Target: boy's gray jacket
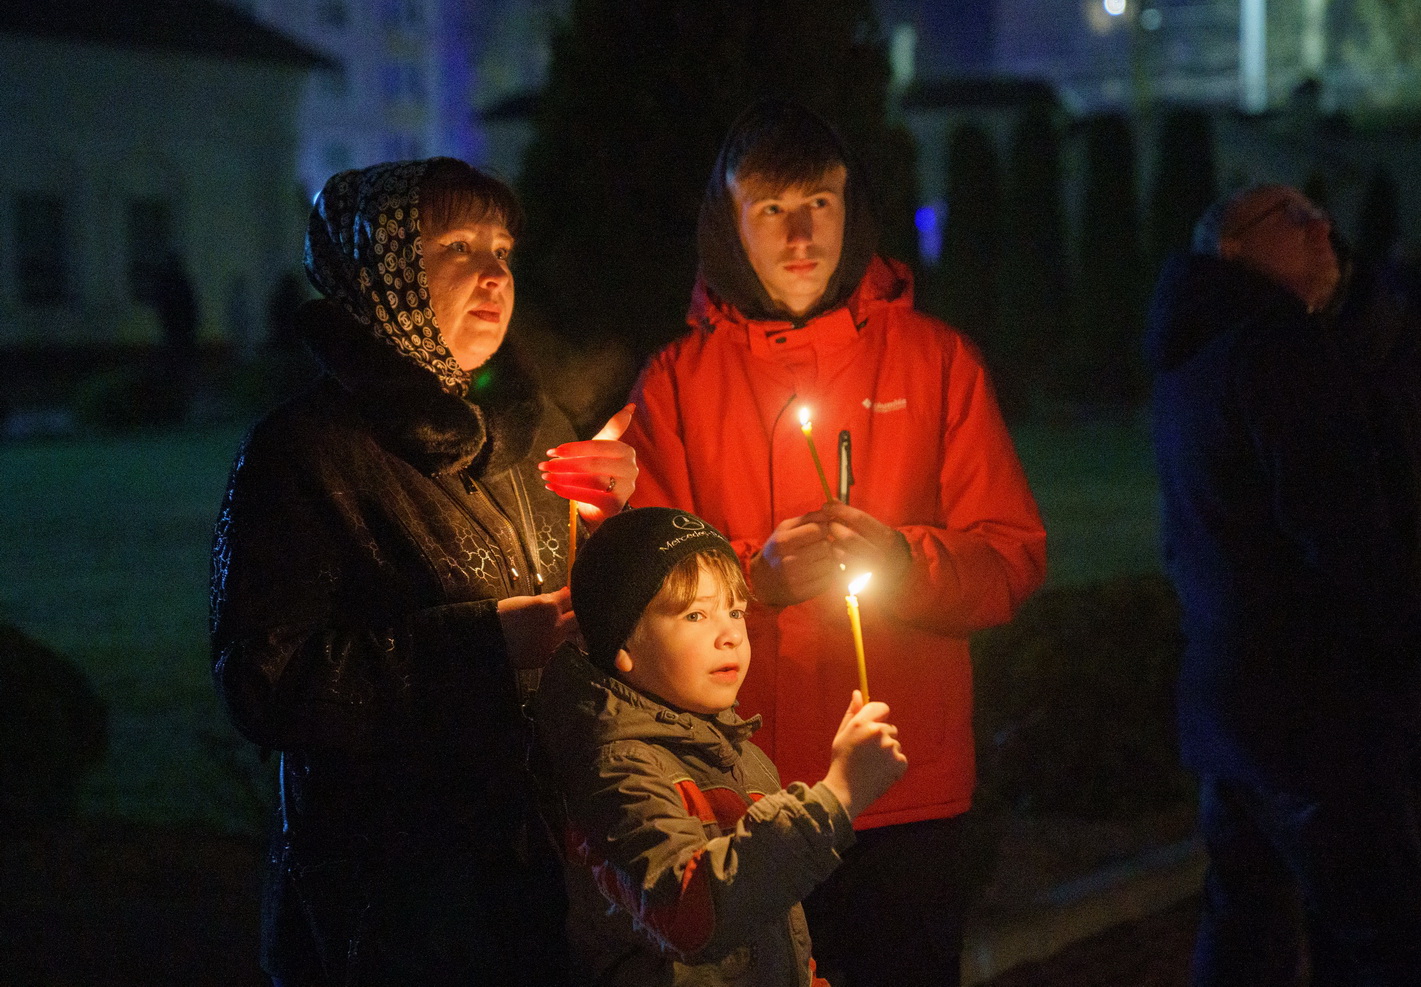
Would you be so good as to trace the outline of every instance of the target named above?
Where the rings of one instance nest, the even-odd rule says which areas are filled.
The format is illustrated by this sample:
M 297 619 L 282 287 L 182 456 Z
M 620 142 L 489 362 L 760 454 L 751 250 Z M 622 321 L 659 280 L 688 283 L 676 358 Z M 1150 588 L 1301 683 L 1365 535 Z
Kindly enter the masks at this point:
M 727 710 L 713 717 L 673 710 L 598 669 L 568 647 L 557 654 L 545 673 L 535 712 L 546 764 L 565 806 L 570 939 L 580 973 L 596 985 L 798 985 L 825 984 L 812 975 L 808 929 L 799 902 L 839 864 L 841 851 L 854 842 L 851 821 L 827 787 L 794 782 L 782 789 L 771 761 L 748 739 L 758 725 Z

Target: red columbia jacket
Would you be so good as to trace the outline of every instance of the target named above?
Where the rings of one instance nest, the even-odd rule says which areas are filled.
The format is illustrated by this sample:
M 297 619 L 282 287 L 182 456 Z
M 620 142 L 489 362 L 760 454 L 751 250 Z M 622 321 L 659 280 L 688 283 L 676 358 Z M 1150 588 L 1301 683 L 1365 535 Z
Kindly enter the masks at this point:
M 688 319 L 694 330 L 650 359 L 631 396 L 639 408 L 624 439 L 635 447 L 640 471 L 632 504 L 674 506 L 695 512 L 729 536 L 745 567 L 779 522 L 820 508 L 824 499 L 797 416 L 801 404 L 811 408 L 814 442 L 833 484 L 839 432 L 851 431 L 853 479 L 850 503 L 903 532 L 912 551 L 912 570 L 889 597 L 869 586 L 860 597 L 871 698 L 888 703 L 910 766 L 904 778 L 855 821 L 859 829 L 953 816 L 968 809 L 975 780 L 968 635 L 1006 621 L 1045 578 L 1045 531 L 975 347 L 955 330 L 913 309 L 911 273 L 895 261 L 875 258 L 849 301 L 795 330 L 789 322 L 751 321 L 697 284 Z M 828 769 L 832 739 L 858 679 L 843 589 L 781 609 L 752 602 L 746 618 L 753 656 L 737 712 L 765 717 L 757 739 L 787 781 L 816 782 Z

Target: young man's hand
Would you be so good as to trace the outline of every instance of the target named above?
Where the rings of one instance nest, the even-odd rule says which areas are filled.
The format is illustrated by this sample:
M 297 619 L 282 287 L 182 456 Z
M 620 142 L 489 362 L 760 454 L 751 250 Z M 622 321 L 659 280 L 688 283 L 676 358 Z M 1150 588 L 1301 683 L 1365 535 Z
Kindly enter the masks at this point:
M 859 690 L 855 690 L 833 741 L 831 766 L 823 782 L 840 802 L 850 819 L 854 819 L 904 774 L 908 763 L 897 738 L 897 727 L 887 722 L 888 706 L 880 701 L 864 704 Z
M 750 569 L 750 584 L 756 600 L 771 606 L 788 606 L 813 598 L 828 589 L 839 572 L 825 525 L 808 519 L 809 515 L 784 520 L 776 527 L 760 551 L 752 559 Z
M 892 587 L 906 574 L 912 563 L 911 551 L 906 540 L 900 531 L 881 522 L 868 513 L 834 500 L 805 518 L 823 523 L 832 538 L 835 558 L 849 568 L 851 576 L 862 570 L 873 571 L 875 584 Z
M 539 465 L 546 488 L 559 496 L 579 502 L 579 512 L 585 522 L 594 529 L 606 517 L 620 512 L 635 490 L 638 473 L 634 448 L 619 440 L 631 420 L 636 405 L 628 403 L 591 439 L 565 443 L 547 451 L 550 458 Z
M 517 668 L 539 668 L 547 663 L 555 649 L 578 634 L 578 624 L 571 608 L 570 589 L 564 587 L 551 593 L 506 598 L 498 602 L 497 609 L 511 664 Z

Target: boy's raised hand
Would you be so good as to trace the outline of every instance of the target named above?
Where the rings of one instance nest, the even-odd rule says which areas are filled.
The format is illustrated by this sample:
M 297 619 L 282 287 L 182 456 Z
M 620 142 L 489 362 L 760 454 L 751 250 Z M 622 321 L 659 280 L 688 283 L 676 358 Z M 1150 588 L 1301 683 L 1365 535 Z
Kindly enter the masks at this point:
M 908 762 L 897 739 L 897 728 L 885 720 L 890 708 L 882 702 L 864 703 L 860 691 L 854 689 L 850 703 L 833 740 L 831 765 L 823 782 L 841 803 L 852 820 L 904 774 Z

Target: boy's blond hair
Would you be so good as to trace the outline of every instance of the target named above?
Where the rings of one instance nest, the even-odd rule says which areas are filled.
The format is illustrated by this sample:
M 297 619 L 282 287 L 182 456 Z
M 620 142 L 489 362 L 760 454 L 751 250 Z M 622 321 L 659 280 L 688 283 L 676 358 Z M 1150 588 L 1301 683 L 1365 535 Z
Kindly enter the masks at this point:
M 702 570 L 709 573 L 723 592 L 726 605 L 749 600 L 749 588 L 739 564 L 721 552 L 705 551 L 686 556 L 677 562 L 667 573 L 657 593 L 647 605 L 627 639 L 629 645 L 637 644 L 643 631 L 645 614 L 649 612 L 676 613 L 687 609 L 696 598 Z

